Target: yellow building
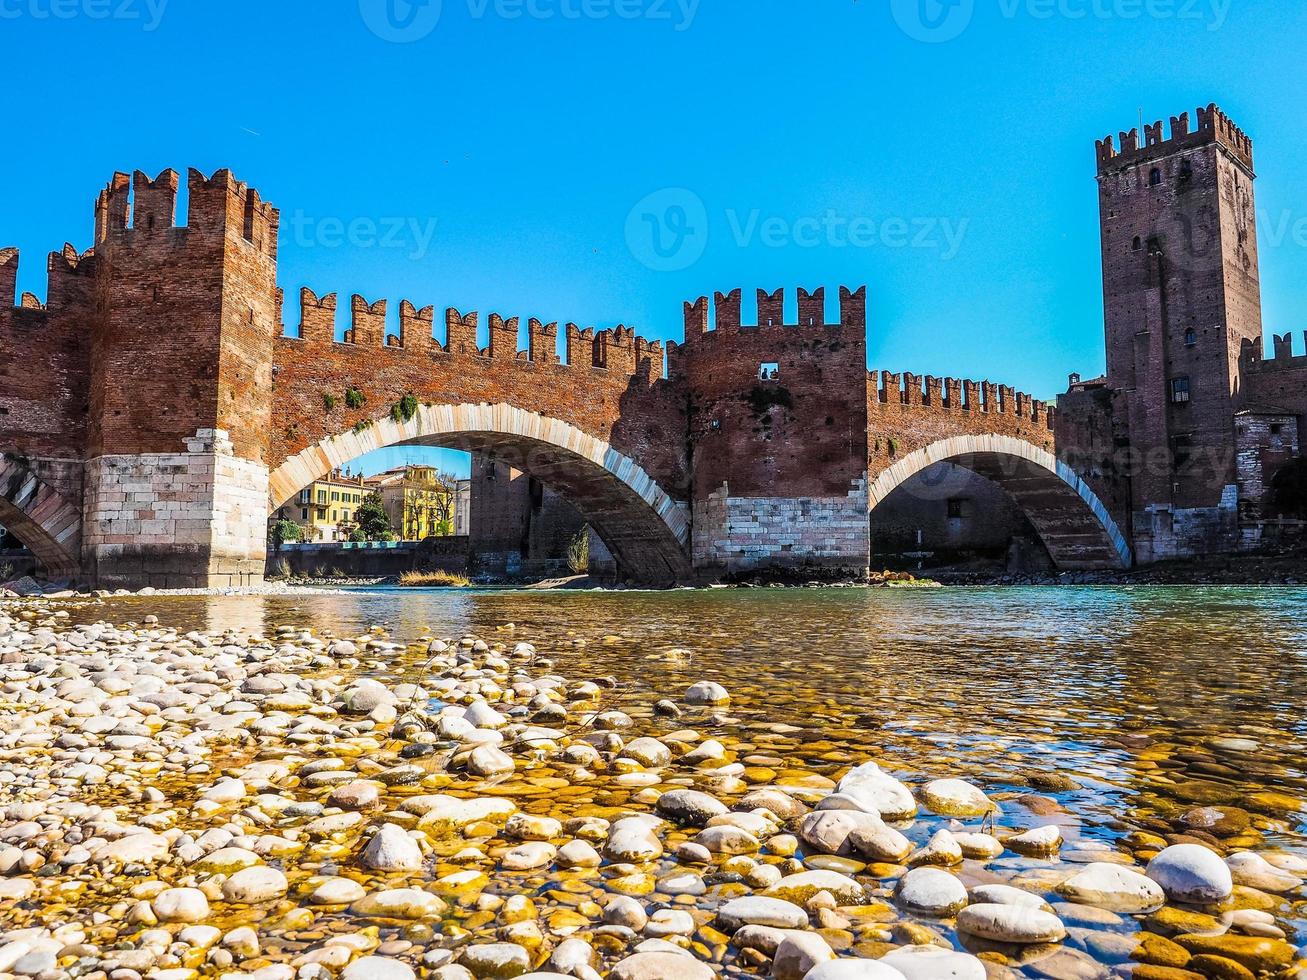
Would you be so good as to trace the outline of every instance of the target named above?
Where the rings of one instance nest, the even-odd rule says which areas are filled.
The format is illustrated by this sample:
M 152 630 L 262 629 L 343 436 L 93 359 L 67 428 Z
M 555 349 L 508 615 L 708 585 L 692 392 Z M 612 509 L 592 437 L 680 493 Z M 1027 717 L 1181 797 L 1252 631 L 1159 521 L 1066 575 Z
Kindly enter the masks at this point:
M 368 489 L 379 494 L 393 531 L 401 540 L 418 541 L 431 537 L 451 536 L 455 533 L 456 515 L 456 493 L 449 483 L 434 467 L 413 465 L 390 471 L 368 479 Z
M 337 471 L 326 478 L 317 481 L 301 490 L 298 495 L 275 512 L 274 519 L 292 521 L 301 527 L 301 540 L 307 543 L 346 541 L 356 526 L 354 513 L 370 490 L 363 477 L 352 477 Z

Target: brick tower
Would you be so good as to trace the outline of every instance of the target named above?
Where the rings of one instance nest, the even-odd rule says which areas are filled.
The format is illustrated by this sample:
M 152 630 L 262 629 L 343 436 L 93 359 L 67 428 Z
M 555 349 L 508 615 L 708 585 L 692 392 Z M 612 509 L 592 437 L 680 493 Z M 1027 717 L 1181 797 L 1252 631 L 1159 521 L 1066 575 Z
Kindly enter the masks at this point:
M 267 445 L 271 414 L 273 344 L 280 320 L 275 282 L 278 212 L 223 169 L 209 179 L 193 169 L 189 175 L 189 215 L 186 227 L 175 225 L 178 173 L 168 170 L 152 181 L 144 174 L 116 174 L 97 202 L 95 244 L 98 306 L 93 320 L 82 549 L 86 573 L 99 585 L 212 586 L 260 581 L 264 563 L 268 490 Z
M 825 289 L 798 290 L 798 322 L 786 325 L 784 291 L 758 291 L 758 325 L 742 325 L 742 291 L 715 294 L 715 329 L 709 330 L 708 298 L 685 304 L 685 342 L 669 354 L 670 377 L 685 384 L 690 403 L 690 437 L 693 448 L 693 556 L 696 568 L 706 572 L 746 573 L 773 568 L 841 576 L 866 574 L 870 559 L 867 483 L 868 453 L 867 422 L 866 287 L 853 292 L 841 288 L 839 323 L 826 323 Z
M 1238 532 L 1234 420 L 1239 398 L 1239 356 L 1245 340 L 1259 345 L 1262 332 L 1251 140 L 1214 105 L 1197 111 L 1197 129 L 1191 129 L 1189 113 L 1170 119 L 1170 139 L 1164 139 L 1162 122 L 1146 126 L 1142 143 L 1137 129 L 1120 135 L 1119 149 L 1110 136 L 1097 144 L 1104 289 L 1107 372 L 1118 457 L 1126 459 L 1121 499 L 1128 499 L 1136 553 L 1141 561 L 1228 549 Z

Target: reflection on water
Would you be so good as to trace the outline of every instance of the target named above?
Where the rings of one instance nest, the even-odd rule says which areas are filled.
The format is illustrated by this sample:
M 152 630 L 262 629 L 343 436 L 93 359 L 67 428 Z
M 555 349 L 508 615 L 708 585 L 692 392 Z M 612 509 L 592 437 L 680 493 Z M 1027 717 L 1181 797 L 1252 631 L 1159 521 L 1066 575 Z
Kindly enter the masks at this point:
M 1307 655 L 1307 591 L 1232 588 L 1078 589 L 1009 590 L 766 590 L 600 593 L 378 590 L 304 596 L 126 599 L 95 606 L 93 615 L 121 622 L 157 613 L 164 622 L 192 628 L 262 632 L 291 621 L 338 634 L 355 634 L 383 624 L 396 639 L 492 632 L 511 622 L 569 677 L 614 676 L 622 685 L 616 702 L 646 705 L 706 677 L 728 686 L 744 739 L 753 726 L 780 722 L 800 727 L 809 740 L 837 740 L 849 753 L 901 761 L 903 769 L 924 775 L 973 775 L 992 784 L 1037 771 L 1062 772 L 1080 778 L 1086 787 L 1062 800 L 1090 834 L 1102 833 L 1127 810 L 1141 826 L 1199 805 L 1236 805 L 1274 818 L 1267 841 L 1294 845 L 1305 818 L 1297 801 L 1307 797 L 1303 742 L 1304 659 Z M 419 664 L 395 663 L 393 675 L 415 672 Z

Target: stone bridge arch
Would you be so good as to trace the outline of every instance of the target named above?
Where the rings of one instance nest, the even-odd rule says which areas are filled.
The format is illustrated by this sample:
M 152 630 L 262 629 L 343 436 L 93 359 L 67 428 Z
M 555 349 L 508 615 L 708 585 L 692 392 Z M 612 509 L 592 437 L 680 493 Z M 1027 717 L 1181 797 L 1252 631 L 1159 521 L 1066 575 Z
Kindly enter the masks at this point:
M 370 451 L 400 444 L 438 446 L 491 456 L 532 475 L 567 498 L 593 528 L 612 553 L 624 575 L 643 584 L 661 586 L 687 582 L 694 578 L 689 559 L 690 522 L 687 506 L 671 498 L 639 465 L 604 441 L 558 419 L 505 404 L 421 405 L 407 423 L 387 416 L 324 439 L 285 460 L 270 473 L 270 510 L 275 510 L 316 479 Z
M 0 458 L 0 523 L 16 536 L 40 561 L 49 577 L 55 579 L 72 579 L 78 577 L 80 565 L 81 512 L 79 507 L 41 479 L 20 459 L 6 455 Z
M 1028 517 L 1059 569 L 1100 569 L 1129 568 L 1132 563 L 1131 550 L 1122 532 L 1095 493 L 1066 465 L 1050 453 L 1023 440 L 1001 435 L 959 435 L 937 441 L 900 459 L 876 475 L 869 488 L 869 502 L 872 510 L 912 477 L 936 463 L 950 462 L 984 476 L 1011 494 Z

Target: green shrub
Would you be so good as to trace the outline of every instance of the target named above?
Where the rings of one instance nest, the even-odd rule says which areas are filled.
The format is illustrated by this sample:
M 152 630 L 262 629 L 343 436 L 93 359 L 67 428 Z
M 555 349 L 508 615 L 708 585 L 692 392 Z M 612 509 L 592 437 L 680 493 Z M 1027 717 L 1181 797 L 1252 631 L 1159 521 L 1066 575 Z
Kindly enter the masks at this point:
M 590 530 L 588 526 L 582 528 L 569 543 L 567 551 L 567 560 L 568 566 L 573 573 L 578 575 L 587 574 L 589 570 L 590 560 Z
M 356 387 L 348 387 L 345 392 L 345 400 L 347 407 L 353 410 L 357 410 L 362 408 L 366 401 L 366 397 L 362 391 Z
M 416 414 L 420 405 L 417 398 L 411 394 L 407 394 L 392 407 L 391 414 L 394 421 L 398 423 L 408 423 Z

